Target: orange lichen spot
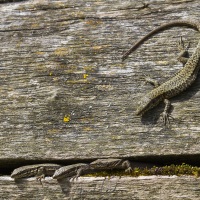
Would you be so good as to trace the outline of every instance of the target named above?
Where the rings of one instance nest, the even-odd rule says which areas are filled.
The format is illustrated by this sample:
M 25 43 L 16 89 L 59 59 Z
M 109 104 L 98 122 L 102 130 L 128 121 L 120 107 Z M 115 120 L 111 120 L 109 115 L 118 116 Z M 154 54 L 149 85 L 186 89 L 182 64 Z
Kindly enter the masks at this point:
M 66 115 L 68 116 L 64 116 L 63 121 L 65 122 L 69 122 L 70 120 L 70 115 Z
M 95 50 L 99 50 L 102 49 L 102 46 L 93 46 L 92 48 Z
M 57 49 L 54 51 L 55 56 L 56 55 L 59 56 L 68 55 L 69 53 L 68 48 L 62 47 Z
M 83 74 L 83 78 L 86 79 L 88 76 L 88 74 Z
M 51 129 L 47 131 L 49 134 L 56 134 L 60 131 L 57 129 Z
M 39 26 L 39 24 L 37 23 L 35 23 L 31 25 L 31 28 L 38 28 Z
M 59 77 L 55 77 L 54 76 L 53 81 L 58 81 L 59 79 Z
M 87 25 L 96 26 L 102 23 L 102 21 L 100 20 L 87 20 L 86 23 Z
M 85 127 L 84 126 L 83 131 L 92 131 L 94 129 L 90 127 Z
M 96 69 L 96 67 L 94 66 L 85 66 L 83 67 L 85 71 L 90 72 L 94 72 Z
M 20 47 L 22 43 L 20 40 L 16 45 L 16 47 Z
M 42 55 L 46 53 L 39 51 L 35 53 L 38 55 Z

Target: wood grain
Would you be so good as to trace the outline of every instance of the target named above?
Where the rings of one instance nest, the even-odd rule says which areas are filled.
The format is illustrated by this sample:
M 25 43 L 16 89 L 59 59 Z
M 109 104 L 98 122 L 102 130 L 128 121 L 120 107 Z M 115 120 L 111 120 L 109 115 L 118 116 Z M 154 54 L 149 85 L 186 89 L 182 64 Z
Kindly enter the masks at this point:
M 51 1 L 29 1 L 23 3 L 1 4 L 1 28 L 0 32 L 1 40 L 1 97 L 0 101 L 1 111 L 0 129 L 1 143 L 0 147 L 1 153 L 0 158 L 20 158 L 45 160 L 60 159 L 83 159 L 105 157 L 118 157 L 178 154 L 190 154 L 199 153 L 199 84 L 199 79 L 186 91 L 177 97 L 173 98 L 172 103 L 174 107 L 172 114 L 176 121 L 172 122 L 171 129 L 164 130 L 162 122 L 158 119 L 164 105 L 159 106 L 141 119 L 134 115 L 138 99 L 152 88 L 148 85 L 144 85 L 144 74 L 148 74 L 162 82 L 174 74 L 182 66 L 175 60 L 178 53 L 176 44 L 181 35 L 192 44 L 190 50 L 192 52 L 198 40 L 198 33 L 185 28 L 175 28 L 160 34 L 151 39 L 133 54 L 124 63 L 120 60 L 122 53 L 128 49 L 135 40 L 164 22 L 178 18 L 177 16 L 173 17 L 169 6 L 154 1 L 149 7 L 141 10 L 136 7 L 142 3 L 115 2 L 115 3 L 101 1 L 79 2 Z M 173 8 L 180 13 L 187 2 Z M 193 16 L 188 14 L 188 18 L 196 19 L 194 8 Z
M 71 162 L 113 157 L 139 159 L 149 161 L 153 158 L 161 163 L 166 156 L 170 162 L 181 161 L 180 156 L 184 156 L 186 162 L 193 158 L 195 162 L 200 163 L 199 156 L 200 135 L 199 130 L 200 109 L 199 105 L 200 97 L 200 81 L 199 76 L 191 88 L 171 100 L 173 106 L 172 115 L 175 119 L 168 130 L 164 128 L 159 116 L 165 105 L 160 105 L 145 115 L 142 119 L 134 114 L 139 99 L 153 87 L 144 82 L 144 73 L 162 82 L 174 75 L 182 66 L 176 59 L 178 52 L 177 43 L 181 35 L 186 42 L 191 42 L 189 53 L 193 52 L 199 38 L 199 33 L 187 28 L 173 28 L 157 35 L 150 39 L 126 60 L 122 62 L 121 57 L 124 52 L 128 50 L 135 41 L 162 23 L 179 19 L 190 19 L 199 20 L 199 1 L 181 0 L 170 1 L 154 0 L 145 4 L 141 1 L 116 1 L 91 0 L 86 2 L 82 0 L 64 1 L 31 0 L 18 2 L 8 2 L 0 4 L 0 55 L 1 59 L 0 70 L 0 116 L 0 165 L 2 169 L 38 162 L 67 161 Z M 183 185 L 181 181 L 192 184 L 183 178 L 174 178 L 174 183 L 178 182 L 177 189 Z M 189 190 L 176 190 L 182 192 L 187 196 Z M 166 181 L 158 178 L 161 184 Z M 135 187 L 141 187 L 133 181 Z M 192 178 L 195 183 L 200 180 Z
M 1 188 L 0 193 L 2 199 L 19 199 L 23 200 L 28 199 L 32 200 L 37 198 L 38 200 L 49 199 L 71 199 L 75 200 L 84 199 L 103 199 L 120 200 L 139 199 L 143 200 L 150 199 L 161 199 L 166 200 L 170 199 L 177 200 L 181 199 L 194 200 L 198 200 L 200 194 L 199 189 L 200 179 L 191 177 L 161 176 L 153 176 L 147 177 L 142 177 L 135 178 L 131 177 L 114 177 L 108 178 L 98 177 L 94 178 L 90 177 L 82 177 L 75 181 L 67 180 L 63 180 L 62 182 L 58 182 L 50 178 L 46 178 L 46 179 L 42 181 L 42 186 L 35 178 L 31 178 L 24 180 L 19 180 L 18 182 L 14 182 L 11 178 L 7 177 L 0 177 L 0 184 Z

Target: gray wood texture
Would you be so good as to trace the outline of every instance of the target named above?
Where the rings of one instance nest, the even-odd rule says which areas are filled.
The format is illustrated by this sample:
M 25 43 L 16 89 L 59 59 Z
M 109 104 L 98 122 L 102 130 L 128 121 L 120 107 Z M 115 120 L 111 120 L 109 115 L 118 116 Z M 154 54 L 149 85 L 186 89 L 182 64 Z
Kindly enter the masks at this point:
M 200 136 L 199 132 L 200 106 L 200 78 L 187 90 L 171 100 L 173 106 L 172 115 L 175 119 L 168 130 L 164 128 L 159 115 L 165 106 L 161 104 L 149 112 L 142 119 L 134 114 L 139 99 L 146 93 L 153 87 L 145 83 L 144 74 L 163 82 L 176 73 L 182 66 L 176 59 L 178 52 L 177 43 L 181 35 L 186 42 L 191 42 L 189 53 L 193 52 L 199 38 L 199 33 L 187 28 L 173 28 L 157 35 L 150 39 L 126 60 L 122 63 L 121 58 L 123 53 L 129 49 L 134 42 L 156 27 L 169 21 L 180 19 L 190 19 L 199 20 L 200 9 L 198 0 L 178 0 L 172 1 L 158 0 L 146 1 L 145 5 L 143 1 L 116 0 L 112 1 L 94 0 L 86 1 L 82 0 L 64 1 L 32 0 L 28 1 L 12 2 L 0 4 L 0 80 L 1 84 L 0 109 L 0 167 L 25 164 L 27 160 L 34 162 L 41 161 L 64 160 L 68 161 L 115 157 L 122 158 L 128 157 L 139 158 L 162 156 L 189 155 L 188 160 L 194 155 L 199 155 Z M 188 177 L 184 178 L 175 178 L 173 183 L 177 194 L 189 200 L 190 193 L 193 200 L 197 196 L 199 179 Z M 139 190 L 146 186 L 148 190 L 141 199 L 145 199 L 146 194 L 153 195 L 155 191 L 154 187 L 158 183 L 170 186 L 172 179 L 150 179 L 150 187 L 146 179 L 142 182 L 143 186 L 136 183 L 134 178 L 129 182 L 122 180 L 123 191 L 127 188 L 126 194 L 132 195 L 134 191 L 131 184 Z M 1 184 L 5 184 L 5 191 L 13 190 L 17 192 L 9 199 L 21 199 L 17 194 L 23 193 L 23 187 L 14 185 L 13 180 L 7 180 L 1 179 Z M 81 179 L 83 184 L 94 184 Z M 53 187 L 60 187 L 53 182 Z M 41 186 L 34 183 L 36 188 Z M 169 197 L 173 194 L 167 193 Z M 34 188 L 30 193 L 34 193 Z
M 184 176 L 180 177 L 173 176 L 169 177 L 158 176 L 142 177 L 135 178 L 131 177 L 113 177 L 109 178 L 99 177 L 94 178 L 90 177 L 80 177 L 77 181 L 65 180 L 61 182 L 56 181 L 51 178 L 46 178 L 41 184 L 33 178 L 26 179 L 15 182 L 10 178 L 5 176 L 0 178 L 0 185 L 1 189 L 0 191 L 1 199 L 17 199 L 24 200 L 28 199 L 32 200 L 39 199 L 37 200 L 63 199 L 78 200 L 83 199 L 100 200 L 98 199 L 121 200 L 136 200 L 134 199 L 144 200 L 148 199 L 152 200 L 156 199 L 169 200 L 198 200 L 200 195 L 199 187 L 200 179 L 198 178 Z

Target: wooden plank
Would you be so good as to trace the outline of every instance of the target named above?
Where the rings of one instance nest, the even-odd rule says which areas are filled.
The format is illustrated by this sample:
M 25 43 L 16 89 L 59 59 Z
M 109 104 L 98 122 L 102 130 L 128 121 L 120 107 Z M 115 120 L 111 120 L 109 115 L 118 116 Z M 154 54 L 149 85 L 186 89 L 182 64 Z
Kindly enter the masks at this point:
M 16 2 L 6 1 L 0 1 L 0 55 L 1 59 L 0 70 L 0 109 L 0 161 L 1 173 L 9 174 L 12 168 L 25 165 L 50 161 L 72 163 L 100 158 L 115 157 L 129 157 L 137 160 L 167 162 L 193 162 L 199 165 L 199 118 L 200 78 L 190 88 L 172 100 L 173 107 L 172 116 L 176 119 L 168 129 L 163 128 L 159 116 L 163 109 L 163 105 L 159 106 L 145 115 L 142 119 L 134 115 L 137 105 L 137 101 L 147 92 L 151 90 L 151 86 L 144 84 L 144 73 L 162 82 L 169 78 L 182 67 L 175 59 L 178 53 L 177 42 L 181 35 L 186 42 L 191 42 L 190 55 L 193 51 L 199 39 L 199 34 L 186 28 L 173 28 L 157 35 L 150 39 L 125 61 L 121 61 L 121 55 L 130 48 L 133 43 L 154 28 L 165 22 L 180 19 L 193 19 L 199 20 L 199 1 L 181 0 L 170 1 L 154 0 L 147 4 L 142 1 L 114 1 L 92 0 L 88 1 L 78 0 L 69 1 L 61 0 L 37 0 Z M 76 181 L 68 181 L 58 182 L 49 177 L 42 181 L 43 186 L 33 178 L 15 181 L 7 176 L 0 176 L 0 195 L 2 199 L 129 199 L 199 199 L 199 178 L 183 176 L 179 177 L 166 177 L 156 176 L 135 178 L 131 177 L 115 177 L 107 178 L 81 177 Z
M 178 53 L 176 44 L 181 34 L 186 41 L 191 41 L 190 53 L 192 53 L 199 38 L 197 33 L 183 27 L 171 29 L 152 38 L 125 61 L 121 61 L 120 57 L 136 40 L 164 22 L 181 18 L 198 19 L 198 1 L 185 1 L 175 4 L 180 1 L 167 2 L 154 0 L 146 7 L 139 1 L 132 3 L 128 1 L 81 1 L 27 1 L 0 5 L 0 35 L 1 39 L 0 52 L 1 59 L 0 74 L 1 85 L 0 112 L 0 158 L 2 162 L 15 161 L 29 160 L 42 162 L 46 160 L 70 160 L 91 159 L 111 157 L 139 157 L 163 155 L 195 154 L 199 155 L 199 99 L 200 95 L 199 90 L 200 83 L 199 78 L 189 89 L 173 99 L 174 109 L 172 113 L 175 120 L 169 129 L 164 129 L 161 122 L 158 118 L 163 109 L 162 105 L 149 112 L 142 120 L 134 115 L 138 99 L 152 88 L 148 85 L 144 85 L 144 73 L 163 81 L 173 75 L 182 66 L 175 61 Z
M 200 195 L 199 186 L 200 182 L 200 178 L 196 178 L 187 176 L 181 177 L 171 176 L 153 176 L 145 177 L 145 176 L 136 178 L 130 177 L 110 177 L 112 178 L 98 177 L 94 178 L 90 177 L 79 177 L 77 181 L 67 180 L 63 180 L 62 182 L 58 182 L 49 177 L 42 181 L 42 185 L 37 181 L 33 178 L 26 179 L 15 182 L 9 177 L 4 176 L 0 178 L 0 184 L 1 188 L 0 193 L 2 199 L 19 199 L 23 200 L 28 199 L 36 199 L 40 200 L 47 199 L 88 199 L 121 199 L 139 199 L 143 200 L 150 199 L 159 199 L 166 200 L 170 199 L 177 200 L 181 199 L 186 200 L 198 200 Z

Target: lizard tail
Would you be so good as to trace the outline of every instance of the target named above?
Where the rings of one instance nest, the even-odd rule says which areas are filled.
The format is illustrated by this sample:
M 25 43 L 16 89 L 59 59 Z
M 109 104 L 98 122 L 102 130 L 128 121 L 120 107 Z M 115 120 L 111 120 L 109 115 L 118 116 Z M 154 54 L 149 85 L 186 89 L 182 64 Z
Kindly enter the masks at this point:
M 126 51 L 122 57 L 122 61 L 124 61 L 129 55 L 131 53 L 136 50 L 139 46 L 152 36 L 159 32 L 167 29 L 172 27 L 179 26 L 184 26 L 192 28 L 199 31 L 200 33 L 200 24 L 198 22 L 192 21 L 176 20 L 178 21 L 173 21 L 162 25 L 148 33 L 148 34 L 141 39 L 136 42 L 135 45 L 133 45 L 127 52 Z

